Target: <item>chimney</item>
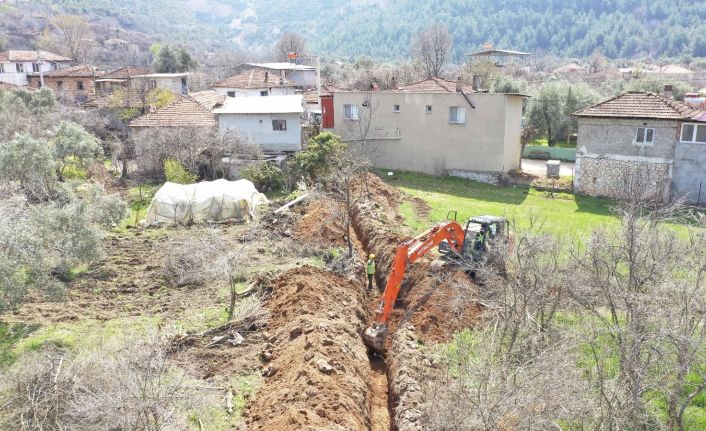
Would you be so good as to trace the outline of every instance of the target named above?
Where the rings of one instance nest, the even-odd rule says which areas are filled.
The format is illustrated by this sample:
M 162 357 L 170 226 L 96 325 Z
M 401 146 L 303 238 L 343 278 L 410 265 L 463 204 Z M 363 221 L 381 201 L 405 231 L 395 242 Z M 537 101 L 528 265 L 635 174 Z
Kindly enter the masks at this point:
M 266 83 L 268 82 L 269 72 L 267 71 L 265 71 L 264 76 L 264 82 Z
M 481 79 L 479 75 L 473 75 L 472 80 L 472 89 L 475 91 L 479 91 L 480 89 Z
M 391 79 L 391 89 L 393 90 L 397 90 L 398 88 L 397 80 L 396 76 L 392 76 Z
M 664 97 L 667 98 L 672 99 L 673 97 L 673 93 L 672 88 L 673 88 L 671 84 L 666 84 L 664 87 Z
M 458 76 L 456 81 L 456 85 L 455 88 L 457 93 L 459 93 L 461 92 L 463 88 L 463 84 L 460 76 Z

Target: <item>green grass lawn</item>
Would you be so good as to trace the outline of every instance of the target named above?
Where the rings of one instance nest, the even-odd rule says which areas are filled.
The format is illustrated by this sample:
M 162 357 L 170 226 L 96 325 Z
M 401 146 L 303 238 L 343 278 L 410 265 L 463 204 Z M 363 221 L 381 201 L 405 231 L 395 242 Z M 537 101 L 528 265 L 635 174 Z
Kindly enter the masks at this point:
M 546 138 L 538 138 L 528 143 L 527 145 L 536 146 L 548 146 L 548 139 Z M 555 145 L 556 147 L 567 148 L 575 148 L 577 144 L 573 143 L 564 141 L 555 141 Z
M 393 176 L 386 175 L 387 169 L 376 172 L 388 183 L 400 189 L 409 195 L 424 200 L 431 208 L 427 218 L 420 218 L 409 203 L 404 203 L 400 208 L 400 213 L 405 219 L 405 224 L 417 232 L 427 229 L 431 224 L 445 219 L 449 210 L 458 210 L 458 220 L 464 221 L 475 215 L 502 215 L 515 222 L 517 228 L 527 227 L 531 217 L 537 217 L 545 222 L 548 229 L 577 238 L 585 238 L 594 227 L 617 225 L 617 218 L 610 212 L 614 202 L 608 199 L 575 195 L 568 193 L 552 193 L 540 191 L 530 188 L 497 186 L 451 177 L 437 177 L 415 173 L 395 171 Z

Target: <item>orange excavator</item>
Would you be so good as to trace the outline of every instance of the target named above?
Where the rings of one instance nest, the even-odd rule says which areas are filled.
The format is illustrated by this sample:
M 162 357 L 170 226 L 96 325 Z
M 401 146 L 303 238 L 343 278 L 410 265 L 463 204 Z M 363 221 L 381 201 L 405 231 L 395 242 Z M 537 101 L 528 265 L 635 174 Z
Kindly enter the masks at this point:
M 367 328 L 364 334 L 364 339 L 369 348 L 379 353 L 384 352 L 389 319 L 398 296 L 406 270 L 408 265 L 417 261 L 432 249 L 438 245 L 439 252 L 452 258 L 460 258 L 471 259 L 476 262 L 483 260 L 487 250 L 488 243 L 499 237 L 507 239 L 507 222 L 503 217 L 489 216 L 480 216 L 472 218 L 467 222 L 465 230 L 456 220 L 456 212 L 452 211 L 454 218 L 439 223 L 428 230 L 413 238 L 402 242 L 398 245 L 391 270 L 386 285 L 375 319 L 371 326 Z

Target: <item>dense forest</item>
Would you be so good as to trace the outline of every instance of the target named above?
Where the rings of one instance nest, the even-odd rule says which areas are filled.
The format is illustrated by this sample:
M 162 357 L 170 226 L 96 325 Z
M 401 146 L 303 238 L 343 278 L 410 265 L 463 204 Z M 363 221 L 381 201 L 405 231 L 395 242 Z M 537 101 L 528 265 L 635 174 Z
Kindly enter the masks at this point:
M 105 31 L 103 37 L 150 38 L 165 42 L 191 44 L 194 48 L 215 50 L 225 48 L 268 49 L 282 32 L 292 30 L 303 34 L 316 52 L 329 57 L 354 57 L 365 55 L 375 58 L 403 58 L 409 55 L 410 36 L 435 21 L 447 25 L 454 39 L 453 61 L 461 61 L 465 52 L 479 48 L 483 42 L 490 41 L 497 47 L 533 51 L 546 51 L 562 57 L 585 57 L 599 50 L 609 58 L 706 56 L 706 3 L 686 0 L 597 0 L 588 2 L 580 0 L 397 0 L 293 0 L 285 2 L 274 0 L 184 0 L 177 2 L 162 0 L 143 1 L 133 0 L 62 0 L 51 2 L 10 2 L 0 5 L 0 37 L 10 41 L 9 45 L 31 44 L 31 34 L 20 37 L 12 32 L 20 27 L 12 16 L 22 11 L 26 21 L 28 8 L 38 18 L 61 12 L 83 14 Z

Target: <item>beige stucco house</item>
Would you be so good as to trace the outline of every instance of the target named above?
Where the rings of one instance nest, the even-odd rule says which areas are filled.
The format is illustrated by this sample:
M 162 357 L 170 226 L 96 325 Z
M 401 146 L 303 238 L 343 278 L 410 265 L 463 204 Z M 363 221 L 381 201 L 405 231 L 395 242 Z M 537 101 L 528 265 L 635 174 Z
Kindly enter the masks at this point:
M 684 198 L 688 201 L 698 203 L 706 202 L 706 113 L 671 98 L 671 90 L 668 86 L 665 95 L 642 92 L 628 92 L 574 113 L 578 120 L 578 141 L 574 182 L 574 190 L 578 193 L 624 199 L 629 194 L 639 193 L 640 197 L 667 201 L 671 198 Z
M 402 170 L 422 172 L 434 175 L 452 175 L 486 181 L 496 181 L 510 171 L 519 167 L 521 152 L 521 122 L 524 94 L 499 94 L 476 91 L 459 83 L 439 78 L 432 78 L 414 84 L 385 91 L 333 91 L 333 124 L 325 123 L 351 145 L 360 144 L 374 166 Z

